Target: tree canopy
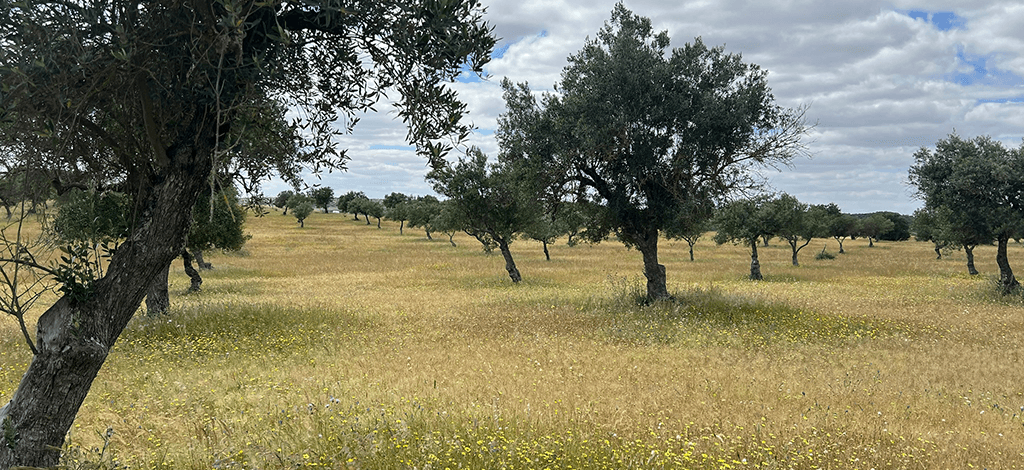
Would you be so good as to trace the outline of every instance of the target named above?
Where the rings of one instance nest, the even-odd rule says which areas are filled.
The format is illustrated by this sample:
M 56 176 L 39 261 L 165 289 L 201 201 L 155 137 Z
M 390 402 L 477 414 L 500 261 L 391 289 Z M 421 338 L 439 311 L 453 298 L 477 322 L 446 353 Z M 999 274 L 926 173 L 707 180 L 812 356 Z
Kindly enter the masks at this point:
M 739 55 L 726 53 L 722 47 L 709 48 L 699 39 L 670 51 L 668 33 L 654 31 L 649 19 L 635 15 L 620 3 L 614 7 L 610 21 L 577 53 L 570 56 L 555 94 L 546 94 L 539 105 L 526 84 L 503 83 L 508 111 L 500 117 L 497 135 L 502 151 L 500 161 L 525 161 L 550 188 L 545 193 L 557 198 L 569 196 L 592 205 L 596 210 L 586 232 L 592 240 L 599 240 L 614 232 L 620 240 L 642 253 L 649 300 L 669 298 L 663 265 L 658 262 L 657 245 L 660 234 L 676 238 L 690 227 L 709 217 L 715 201 L 729 192 L 752 184 L 750 169 L 759 165 L 785 164 L 803 149 L 799 142 L 806 130 L 801 111 L 778 107 L 767 84 L 767 73 L 756 65 L 743 62 Z
M 343 7 L 333 1 L 227 0 L 219 2 L 91 0 L 33 0 L 0 5 L 0 147 L 12 166 L 43 172 L 59 194 L 72 187 L 130 194 L 133 205 L 130 235 L 112 256 L 104 277 L 93 280 L 87 296 L 62 297 L 38 319 L 36 353 L 10 403 L 0 411 L 6 434 L 19 437 L 0 449 L 0 469 L 11 466 L 54 467 L 68 430 L 108 352 L 141 301 L 151 280 L 180 252 L 191 220 L 191 210 L 200 192 L 218 178 L 261 179 L 273 169 L 284 173 L 302 166 L 314 171 L 344 167 L 345 153 L 335 147 L 334 137 L 352 128 L 359 113 L 372 109 L 388 90 L 409 130 L 407 138 L 433 162 L 439 161 L 453 141 L 466 137 L 469 127 L 461 119 L 466 107 L 445 84 L 467 70 L 480 73 L 496 42 L 476 1 L 413 2 L 405 0 L 352 1 Z M 244 151 L 245 135 L 277 135 L 276 143 L 291 144 L 292 154 Z M 297 119 L 283 118 L 288 108 L 298 108 Z

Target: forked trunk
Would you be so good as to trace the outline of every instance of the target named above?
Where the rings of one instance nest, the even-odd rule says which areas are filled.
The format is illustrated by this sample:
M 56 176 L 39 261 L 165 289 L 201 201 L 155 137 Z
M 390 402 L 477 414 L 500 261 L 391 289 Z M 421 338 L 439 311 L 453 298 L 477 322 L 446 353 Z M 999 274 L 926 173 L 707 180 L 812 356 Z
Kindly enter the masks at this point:
M 111 348 L 139 306 L 153 281 L 181 252 L 190 221 L 190 212 L 211 170 L 211 157 L 214 143 L 209 129 L 185 128 L 181 135 L 190 135 L 169 148 L 175 149 L 158 182 L 138 197 L 137 201 L 143 210 L 133 232 L 112 256 L 105 276 L 93 282 L 90 294 L 61 297 L 39 317 L 37 324 L 37 353 L 32 359 L 9 403 L 0 410 L 4 441 L 0 448 L 0 469 L 22 466 L 35 467 L 53 467 L 57 465 L 64 439 Z
M 689 249 L 689 258 L 691 262 L 694 261 L 694 252 L 693 247 L 694 249 L 694 243 L 689 243 L 688 241 Z
M 807 239 L 804 244 L 798 246 L 799 239 L 794 237 L 786 240 L 790 244 L 792 251 L 792 266 L 799 266 L 798 258 L 798 254 L 801 249 L 806 246 L 810 243 L 811 239 Z
M 644 266 L 644 274 L 647 280 L 647 301 L 654 301 L 668 299 L 671 297 L 667 289 L 667 279 L 665 266 L 658 263 L 658 241 L 659 233 L 657 229 L 649 229 L 644 233 L 637 237 L 636 247 L 642 254 Z
M 168 277 L 169 277 L 170 264 L 168 264 L 165 269 L 159 271 L 158 275 L 153 279 L 147 292 L 145 301 L 147 310 L 147 315 L 152 317 L 162 315 L 169 309 Z
M 975 245 L 971 245 L 965 244 L 963 246 L 967 259 L 967 267 L 969 275 L 977 275 L 980 273 L 975 269 L 973 249 L 974 249 Z
M 457 247 L 457 245 L 453 240 L 453 239 L 455 232 L 451 232 L 446 234 L 449 236 L 449 241 L 452 247 Z
M 844 254 L 845 252 L 843 248 L 843 242 L 845 238 L 845 237 L 842 238 L 838 237 L 834 237 L 837 241 L 839 245 L 839 249 L 838 253 L 840 254 Z
M 757 239 L 752 239 L 750 244 L 752 249 L 750 269 L 750 274 L 749 278 L 752 280 L 763 280 L 763 277 L 761 273 L 760 266 L 758 258 L 757 243 Z
M 998 239 L 998 244 L 996 260 L 1000 270 L 999 284 L 1001 292 L 1005 295 L 1010 293 L 1015 287 L 1019 286 L 1019 282 L 1015 278 L 1008 261 L 1007 252 L 1007 246 L 1009 237 L 1001 235 Z
M 495 236 L 492 238 L 494 238 L 497 243 L 506 263 L 506 269 L 511 279 L 514 283 L 518 283 L 522 280 L 521 275 L 515 264 L 515 263 L 510 251 L 508 242 L 504 238 Z
M 183 249 L 181 253 L 185 273 L 190 277 L 190 286 L 187 292 L 189 293 L 193 293 L 201 291 L 201 286 L 203 281 L 199 272 L 192 266 L 192 256 L 187 250 Z

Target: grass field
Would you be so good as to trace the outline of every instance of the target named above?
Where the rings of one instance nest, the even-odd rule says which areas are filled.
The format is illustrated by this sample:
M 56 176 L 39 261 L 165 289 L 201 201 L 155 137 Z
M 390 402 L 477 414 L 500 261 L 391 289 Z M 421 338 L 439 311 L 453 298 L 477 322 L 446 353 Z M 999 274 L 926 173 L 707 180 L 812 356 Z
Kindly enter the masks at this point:
M 788 245 L 777 241 L 760 251 L 765 282 L 747 282 L 748 249 L 701 240 L 690 263 L 685 242 L 663 241 L 660 253 L 676 301 L 641 307 L 631 300 L 642 290 L 640 254 L 612 240 L 596 246 L 553 246 L 546 262 L 539 244 L 520 240 L 511 246 L 525 281 L 514 286 L 505 275 L 500 255 L 488 255 L 467 235 L 426 241 L 423 232 L 385 222 L 383 230 L 338 214 L 313 214 L 299 230 L 293 218 L 275 213 L 246 222 L 253 236 L 242 254 L 211 254 L 202 294 L 184 296 L 188 283 L 178 263 L 172 271 L 172 314 L 156 319 L 138 315 L 121 337 L 74 425 L 66 458 L 68 465 L 145 468 L 406 468 L 429 469 L 658 468 L 1007 469 L 1024 467 L 1024 387 L 1023 377 L 1024 303 L 993 295 L 994 247 L 976 249 L 980 277 L 968 277 L 960 251 L 937 261 L 929 243 L 846 241 L 847 253 L 834 260 L 813 259 L 827 241 L 817 240 L 801 252 L 802 267 L 790 266 Z M 0 328 L 0 400 L 9 399 L 31 355 L 12 320 Z M 1024 271 L 1024 247 L 1013 245 L 1009 257 Z

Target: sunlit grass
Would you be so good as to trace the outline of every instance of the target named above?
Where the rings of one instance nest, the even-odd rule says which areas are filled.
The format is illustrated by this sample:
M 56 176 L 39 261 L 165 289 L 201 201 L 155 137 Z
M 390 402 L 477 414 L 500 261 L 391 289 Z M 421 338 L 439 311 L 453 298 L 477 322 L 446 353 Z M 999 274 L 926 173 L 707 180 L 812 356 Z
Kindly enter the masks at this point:
M 247 221 L 253 237 L 243 254 L 209 254 L 203 293 L 183 295 L 188 283 L 178 264 L 171 272 L 172 314 L 162 318 L 137 317 L 125 331 L 96 382 L 70 436 L 78 461 L 97 461 L 105 430 L 112 427 L 105 466 L 197 468 L 640 468 L 1020 468 L 1024 459 L 1024 390 L 1019 381 L 1024 331 L 1021 301 L 989 295 L 995 268 L 993 246 L 975 250 L 981 277 L 966 276 L 962 252 L 937 261 L 927 243 L 846 241 L 847 253 L 832 260 L 814 260 L 824 241 L 815 241 L 801 255 L 802 267 L 792 267 L 788 247 L 778 242 L 760 250 L 765 282 L 746 281 L 750 253 L 745 247 L 699 242 L 692 263 L 685 243 L 665 241 L 659 249 L 675 300 L 642 306 L 635 298 L 642 291 L 640 254 L 612 241 L 597 246 L 551 246 L 552 261 L 545 261 L 539 244 L 520 240 L 511 245 L 525 282 L 513 286 L 498 255 L 484 255 L 475 239 L 456 235 L 457 248 L 440 236 L 429 242 L 421 231 L 385 223 L 381 230 L 338 214 L 313 214 L 301 230 L 290 217 L 274 213 Z M 0 393 L 9 398 L 30 356 L 12 321 L 0 329 Z M 1024 250 L 1015 244 L 1009 256 L 1016 263 Z

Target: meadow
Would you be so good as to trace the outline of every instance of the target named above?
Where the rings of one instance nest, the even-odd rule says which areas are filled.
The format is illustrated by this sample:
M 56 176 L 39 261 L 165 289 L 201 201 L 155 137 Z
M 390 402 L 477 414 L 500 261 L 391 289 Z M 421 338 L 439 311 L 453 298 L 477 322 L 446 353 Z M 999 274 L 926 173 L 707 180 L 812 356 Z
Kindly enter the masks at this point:
M 615 241 L 570 247 L 560 240 L 546 262 L 539 243 L 519 239 L 511 246 L 525 281 L 512 285 L 500 254 L 485 254 L 473 238 L 457 234 L 453 248 L 443 234 L 427 240 L 422 232 L 385 221 L 381 230 L 341 214 L 313 214 L 300 230 L 293 217 L 275 213 L 246 220 L 252 238 L 241 253 L 207 255 L 216 269 L 204 272 L 203 292 L 185 296 L 188 281 L 177 261 L 171 275 L 172 310 L 167 316 L 150 318 L 141 310 L 120 338 L 93 387 L 69 437 L 63 464 L 71 468 L 136 468 L 535 469 L 675 468 L 698 469 L 947 469 L 1024 467 L 1024 384 L 1021 380 L 1024 306 L 1020 298 L 994 295 L 995 247 L 977 248 L 978 277 L 967 276 L 962 251 L 937 261 L 929 243 L 845 241 L 846 253 L 833 260 L 814 259 L 825 244 L 835 254 L 836 242 L 817 239 L 801 252 L 801 267 L 791 267 L 789 247 L 779 240 L 760 250 L 764 282 L 748 282 L 749 249 L 701 239 L 690 262 L 685 241 L 662 241 L 660 253 L 675 301 L 642 306 L 635 300 L 643 291 L 640 254 Z M 0 400 L 8 401 L 31 355 L 14 321 L 0 324 Z M 1024 273 L 1024 248 L 1014 243 L 1009 258 Z

